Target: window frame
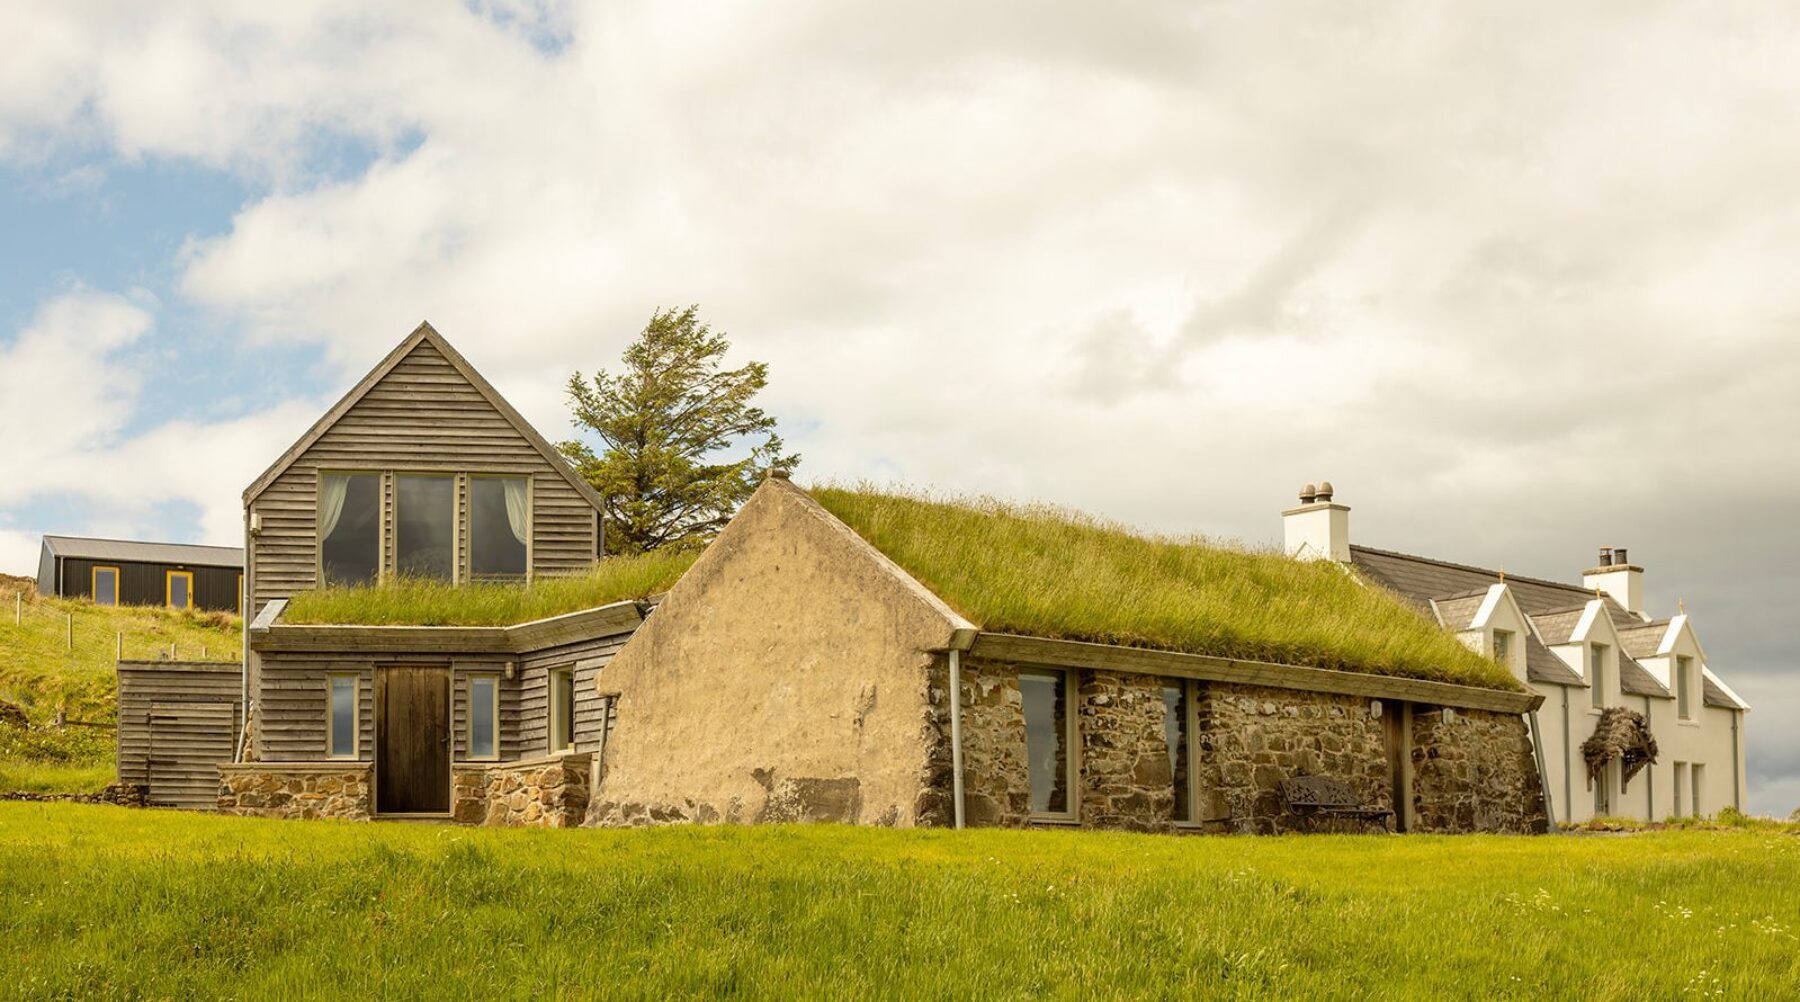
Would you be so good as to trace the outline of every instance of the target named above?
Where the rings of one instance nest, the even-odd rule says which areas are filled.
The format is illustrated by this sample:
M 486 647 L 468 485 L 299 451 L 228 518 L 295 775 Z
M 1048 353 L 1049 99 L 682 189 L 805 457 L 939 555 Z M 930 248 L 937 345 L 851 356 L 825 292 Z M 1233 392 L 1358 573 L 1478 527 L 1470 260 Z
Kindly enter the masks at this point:
M 375 578 L 371 585 L 351 586 L 356 587 L 380 586 L 388 580 L 387 556 L 388 542 L 388 471 L 367 469 L 352 469 L 322 468 L 315 471 L 313 510 L 313 547 L 315 555 L 314 570 L 317 587 L 330 587 L 324 565 L 324 553 L 325 537 L 318 532 L 318 515 L 323 479 L 328 476 L 353 477 L 364 476 L 376 478 L 376 545 Z
M 89 598 L 96 604 L 105 604 L 115 607 L 121 605 L 121 572 L 119 567 L 114 565 L 94 565 L 90 570 L 90 593 Z M 112 601 L 108 603 L 100 603 L 98 597 L 98 577 L 102 571 L 109 571 L 112 575 Z
M 482 671 L 466 673 L 466 692 L 467 704 L 464 740 L 464 757 L 470 761 L 499 761 L 501 757 L 500 695 L 502 675 L 498 672 Z M 477 754 L 475 750 L 475 724 L 476 682 L 491 682 L 490 704 L 492 709 L 492 733 L 491 737 L 492 751 L 487 754 Z
M 525 542 L 524 571 L 521 576 L 491 575 L 485 580 L 529 583 L 533 578 L 535 523 L 535 476 L 529 473 L 467 472 L 462 475 L 468 486 L 465 517 L 458 519 L 458 532 L 467 532 L 468 580 L 472 582 L 481 580 L 473 566 L 475 553 L 474 482 L 478 480 L 494 480 L 523 479 L 526 484 L 526 507 L 527 529 Z M 463 520 L 467 522 L 466 528 L 461 524 Z
M 451 573 L 447 583 L 453 586 L 465 584 L 461 555 L 464 541 L 465 499 L 461 496 L 460 483 L 466 474 L 454 471 L 450 472 L 408 469 L 387 471 L 393 482 L 390 501 L 384 494 L 382 502 L 389 506 L 382 524 L 385 532 L 388 525 L 392 525 L 392 561 L 391 574 L 396 578 L 400 578 L 400 522 L 402 507 L 400 500 L 400 480 L 404 478 L 449 480 L 450 484 L 451 542 Z M 384 539 L 382 549 L 384 561 L 389 548 Z
M 1029 810 L 1029 820 L 1033 823 L 1058 824 L 1078 824 L 1080 819 L 1081 783 L 1079 748 L 1078 707 L 1074 704 L 1078 688 L 1075 669 L 1033 667 L 1019 671 L 1018 677 L 1059 678 L 1063 684 L 1065 713 L 1063 751 L 1067 795 L 1067 810 L 1059 812 Z M 1027 782 L 1029 787 L 1029 737 L 1027 733 Z
M 237 614 L 242 617 L 245 605 L 244 576 L 241 572 L 237 574 L 237 585 L 236 589 L 237 599 Z
M 1607 706 L 1605 690 L 1606 679 L 1605 660 L 1610 645 L 1590 642 L 1589 647 L 1590 670 L 1589 679 L 1591 709 L 1602 710 Z
M 575 689 L 577 682 L 575 667 L 571 665 L 562 665 L 546 669 L 546 754 L 551 755 L 570 754 L 576 752 Z M 556 741 L 560 715 L 566 708 L 567 730 L 566 740 L 560 747 Z M 569 676 L 569 696 L 564 708 L 557 677 L 565 674 Z
M 1498 663 L 1509 668 L 1511 667 L 1511 660 L 1513 631 L 1494 628 L 1492 632 L 1492 659 Z
M 165 607 L 173 609 L 186 609 L 190 610 L 195 608 L 194 581 L 194 572 L 190 570 L 165 569 Z M 175 606 L 173 602 L 173 581 L 179 577 L 185 579 L 186 585 L 186 606 Z
M 1172 678 L 1164 677 L 1160 688 L 1177 688 L 1181 690 L 1182 704 L 1181 739 L 1187 759 L 1186 797 L 1187 805 L 1187 817 L 1175 812 L 1179 805 L 1172 805 L 1172 823 L 1178 827 L 1196 827 L 1200 825 L 1196 810 L 1199 788 L 1195 754 L 1197 714 L 1195 699 L 1197 688 L 1195 680 L 1188 678 Z
M 1693 658 L 1687 655 L 1676 655 L 1674 661 L 1674 685 L 1676 693 L 1678 720 L 1689 722 L 1694 721 L 1692 691 L 1693 687 Z
M 326 674 L 325 740 L 325 758 L 330 761 L 355 761 L 360 759 L 361 705 L 362 674 L 355 672 L 331 672 Z M 349 753 L 341 753 L 336 750 L 334 728 L 335 702 L 338 680 L 347 680 L 351 683 L 352 721 Z

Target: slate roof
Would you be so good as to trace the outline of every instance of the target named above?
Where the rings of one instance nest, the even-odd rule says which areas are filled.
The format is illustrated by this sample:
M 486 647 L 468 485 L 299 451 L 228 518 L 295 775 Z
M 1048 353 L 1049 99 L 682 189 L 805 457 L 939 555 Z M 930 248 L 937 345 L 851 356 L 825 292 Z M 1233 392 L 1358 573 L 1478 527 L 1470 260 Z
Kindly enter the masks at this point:
M 1620 688 L 1622 693 L 1673 699 L 1673 694 L 1656 679 L 1653 675 L 1626 652 L 1620 652 L 1619 660 L 1620 668 Z
M 1704 705 L 1717 708 L 1738 709 L 1740 705 L 1735 701 L 1714 681 L 1703 674 L 1703 701 Z
M 1553 646 L 1570 642 L 1575 630 L 1586 612 L 1586 604 L 1565 610 L 1532 615 L 1532 620 L 1545 644 Z
M 1634 626 L 1628 625 L 1619 628 L 1620 639 L 1627 653 L 1634 658 L 1652 657 L 1657 655 L 1660 644 L 1668 629 L 1668 621 L 1640 623 Z
M 53 556 L 65 558 L 215 567 L 242 568 L 244 564 L 244 549 L 233 547 L 147 542 L 66 536 L 44 535 L 42 544 Z

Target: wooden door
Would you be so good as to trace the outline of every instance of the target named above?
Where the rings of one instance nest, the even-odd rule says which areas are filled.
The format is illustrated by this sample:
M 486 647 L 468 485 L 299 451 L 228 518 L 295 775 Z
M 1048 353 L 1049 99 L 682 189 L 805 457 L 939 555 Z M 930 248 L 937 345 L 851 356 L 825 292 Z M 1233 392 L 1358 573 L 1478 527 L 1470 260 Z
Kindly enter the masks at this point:
M 451 766 L 450 725 L 450 670 L 445 667 L 386 667 L 377 669 L 376 811 L 385 814 L 449 813 L 450 806 Z
M 1396 832 L 1409 831 L 1411 810 L 1410 715 L 1410 704 L 1384 701 L 1382 717 L 1385 749 L 1387 754 L 1390 788 L 1392 792 L 1393 827 Z

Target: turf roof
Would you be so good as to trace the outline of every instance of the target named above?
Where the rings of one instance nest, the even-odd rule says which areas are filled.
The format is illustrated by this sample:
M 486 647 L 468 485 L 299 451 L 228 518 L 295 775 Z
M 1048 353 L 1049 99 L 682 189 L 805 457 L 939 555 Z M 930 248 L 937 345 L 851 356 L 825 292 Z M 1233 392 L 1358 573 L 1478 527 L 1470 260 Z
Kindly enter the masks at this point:
M 1276 552 L 1254 551 L 1200 539 L 1149 536 L 1075 511 L 985 499 L 944 499 L 873 490 L 827 486 L 808 490 L 819 503 L 969 620 L 987 630 L 1442 681 L 1517 691 L 1522 686 L 1505 668 L 1471 650 L 1381 587 L 1332 562 L 1297 562 Z

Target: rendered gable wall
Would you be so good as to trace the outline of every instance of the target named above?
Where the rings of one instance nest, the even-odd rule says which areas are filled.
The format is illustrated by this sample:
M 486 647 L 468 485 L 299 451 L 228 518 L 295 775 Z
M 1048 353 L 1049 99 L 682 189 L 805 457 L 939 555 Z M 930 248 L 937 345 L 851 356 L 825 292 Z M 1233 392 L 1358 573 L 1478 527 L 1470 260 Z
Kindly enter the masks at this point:
M 964 623 L 795 487 L 779 479 L 764 484 L 601 674 L 600 690 L 619 693 L 617 722 L 603 754 L 603 773 L 589 820 L 608 825 L 685 821 L 760 822 L 819 820 L 910 826 L 918 821 L 928 759 L 928 672 L 934 655 Z

